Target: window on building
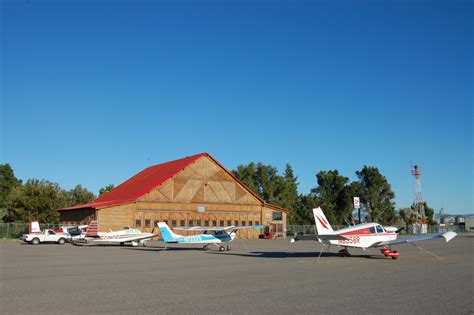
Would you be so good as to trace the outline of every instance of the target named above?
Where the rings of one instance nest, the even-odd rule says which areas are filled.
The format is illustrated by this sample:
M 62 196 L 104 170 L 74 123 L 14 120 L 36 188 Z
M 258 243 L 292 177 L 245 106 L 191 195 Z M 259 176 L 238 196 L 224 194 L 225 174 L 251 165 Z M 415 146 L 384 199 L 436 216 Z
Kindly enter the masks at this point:
M 158 225 L 159 220 L 154 220 L 153 222 L 153 226 L 155 227 L 159 226 Z
M 254 225 L 252 223 L 254 222 L 250 221 L 249 222 L 249 226 L 250 226 Z
M 224 225 L 224 220 L 221 220 L 219 224 L 220 224 L 221 227 L 225 226 Z
M 207 220 L 205 220 L 205 227 L 209 227 L 209 221 Z
M 197 226 L 201 226 L 201 220 L 197 220 L 196 223 Z
M 145 227 L 149 228 L 150 226 L 151 220 L 150 219 L 146 219 L 145 222 Z
M 180 226 L 183 227 L 185 226 L 185 220 L 180 220 Z
M 189 220 L 188 222 L 188 226 L 191 227 L 193 226 L 193 220 Z
M 176 227 L 177 225 L 177 221 L 176 220 L 172 220 L 172 227 Z
M 136 219 L 135 226 L 137 227 L 141 227 L 141 225 L 142 221 L 138 219 Z
M 273 214 L 273 220 L 282 220 L 282 212 L 280 212 L 274 211 Z
M 237 220 L 234 221 L 234 226 L 239 226 L 239 221 Z
M 260 223 L 259 221 L 255 221 L 255 225 L 257 226 L 261 224 Z
M 217 226 L 217 221 L 215 220 L 212 221 L 212 226 L 215 227 Z
M 232 225 L 231 220 L 227 220 L 227 226 L 231 226 Z
M 374 234 L 375 232 L 375 227 L 370 227 L 370 229 L 369 229 L 371 234 Z
M 244 226 L 246 225 L 246 221 L 241 221 L 241 225 Z

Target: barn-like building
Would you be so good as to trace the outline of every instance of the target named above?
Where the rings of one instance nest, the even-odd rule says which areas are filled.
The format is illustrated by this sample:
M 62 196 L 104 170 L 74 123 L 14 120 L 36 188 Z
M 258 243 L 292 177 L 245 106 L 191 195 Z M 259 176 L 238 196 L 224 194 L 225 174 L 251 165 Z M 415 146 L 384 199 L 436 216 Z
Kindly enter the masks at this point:
M 65 224 L 87 224 L 92 220 L 98 220 L 102 231 L 121 229 L 125 227 L 134 227 L 146 231 L 151 231 L 161 221 L 165 221 L 171 227 L 213 226 L 220 227 L 235 225 L 262 225 L 267 226 L 273 231 L 286 231 L 286 222 L 287 210 L 267 203 L 259 196 L 247 187 L 231 172 L 222 165 L 208 153 L 202 153 L 196 155 L 152 166 L 147 168 L 98 198 L 87 204 L 72 207 L 58 210 L 60 214 L 60 223 Z M 256 230 L 241 230 L 238 235 L 243 238 L 256 238 L 264 231 Z

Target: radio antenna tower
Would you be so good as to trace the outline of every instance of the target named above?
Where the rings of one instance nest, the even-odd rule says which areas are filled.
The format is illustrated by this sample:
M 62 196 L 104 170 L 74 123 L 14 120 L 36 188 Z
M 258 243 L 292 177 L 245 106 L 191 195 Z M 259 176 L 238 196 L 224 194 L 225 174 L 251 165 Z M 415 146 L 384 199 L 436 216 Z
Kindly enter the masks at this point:
M 411 170 L 411 174 L 415 177 L 415 192 L 414 209 L 418 218 L 419 221 L 424 222 L 426 218 L 425 215 L 424 202 L 421 190 L 421 179 L 420 181 L 421 173 L 421 169 L 419 165 L 413 165 Z

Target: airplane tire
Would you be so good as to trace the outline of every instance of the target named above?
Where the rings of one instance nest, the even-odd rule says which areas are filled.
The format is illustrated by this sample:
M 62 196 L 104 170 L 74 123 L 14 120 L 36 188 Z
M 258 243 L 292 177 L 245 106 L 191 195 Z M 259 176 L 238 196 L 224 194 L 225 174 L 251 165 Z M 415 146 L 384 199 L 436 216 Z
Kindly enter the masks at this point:
M 203 248 L 204 250 L 208 250 L 208 245 L 204 245 Z
M 225 251 L 225 247 L 224 246 L 220 246 L 219 248 L 219 252 L 220 250 L 221 252 Z
M 63 245 L 65 242 L 66 241 L 65 238 L 61 238 L 58 240 L 58 244 L 61 245 Z
M 229 251 L 231 250 L 231 246 L 229 245 L 227 245 L 227 249 L 226 247 L 227 251 Z
M 38 245 L 40 242 L 38 238 L 33 238 L 31 242 L 32 245 Z
M 125 246 L 125 244 L 126 243 L 122 242 L 121 241 L 120 246 Z

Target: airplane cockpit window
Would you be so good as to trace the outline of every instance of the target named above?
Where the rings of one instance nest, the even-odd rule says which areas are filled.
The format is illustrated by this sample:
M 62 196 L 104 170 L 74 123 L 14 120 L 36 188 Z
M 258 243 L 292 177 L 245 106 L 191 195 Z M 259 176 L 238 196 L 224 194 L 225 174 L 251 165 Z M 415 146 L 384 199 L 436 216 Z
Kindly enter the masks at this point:
M 379 233 L 383 233 L 384 232 L 383 228 L 379 225 L 377 226 L 376 226 L 378 234 Z
M 370 227 L 370 232 L 371 234 L 375 234 L 376 230 L 375 231 L 375 227 Z

